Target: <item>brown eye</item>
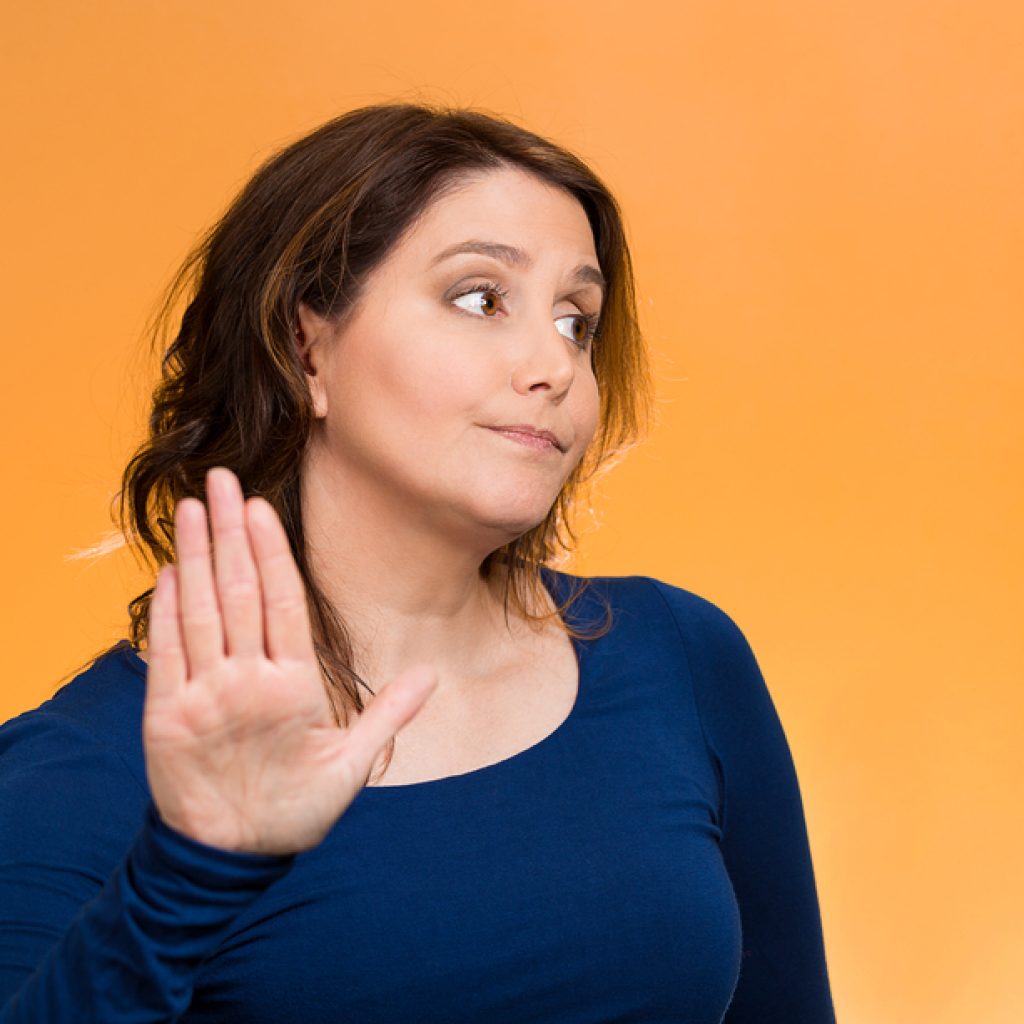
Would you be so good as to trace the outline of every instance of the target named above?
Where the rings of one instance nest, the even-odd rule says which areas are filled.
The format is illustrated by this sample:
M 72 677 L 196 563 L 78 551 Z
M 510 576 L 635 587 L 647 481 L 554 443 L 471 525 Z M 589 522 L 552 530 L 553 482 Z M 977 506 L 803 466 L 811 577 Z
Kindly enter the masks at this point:
M 556 324 L 568 320 L 572 322 L 571 333 L 565 335 L 582 349 L 586 348 L 595 336 L 599 314 L 585 314 L 584 313 L 560 317 L 556 320 Z
M 468 311 L 481 310 L 486 318 L 493 318 L 499 307 L 501 297 L 506 293 L 494 285 L 479 285 L 454 297 L 451 301 Z M 485 296 L 480 302 L 474 301 L 464 306 L 459 300 L 466 299 L 473 299 L 477 295 Z
M 489 289 L 481 293 L 486 297 L 482 300 L 481 309 L 489 316 L 492 312 L 496 312 L 498 306 L 496 293 L 493 290 Z

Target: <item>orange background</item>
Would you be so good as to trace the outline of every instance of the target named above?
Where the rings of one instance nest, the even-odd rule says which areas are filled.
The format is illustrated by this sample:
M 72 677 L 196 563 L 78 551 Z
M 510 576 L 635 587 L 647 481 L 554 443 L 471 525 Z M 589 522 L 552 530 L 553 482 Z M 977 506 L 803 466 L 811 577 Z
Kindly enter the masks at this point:
M 4 94 L 3 287 L 3 679 L 0 719 L 40 703 L 71 668 L 125 631 L 125 604 L 143 582 L 123 553 L 93 563 L 66 559 L 110 529 L 107 507 L 142 426 L 153 371 L 139 340 L 148 313 L 179 259 L 266 154 L 344 109 L 388 99 L 436 99 L 498 110 L 581 153 L 609 183 L 625 208 L 658 388 L 658 424 L 651 438 L 605 478 L 573 572 L 654 575 L 707 596 L 736 618 L 755 650 L 786 727 L 804 791 L 837 1013 L 844 1024 L 1020 1021 L 1022 950 L 1022 570 L 1024 146 L 1024 9 L 1019 3 L 888 0 L 639 2 L 400 3 L 132 2 L 54 3 L 6 4 L 0 71 Z

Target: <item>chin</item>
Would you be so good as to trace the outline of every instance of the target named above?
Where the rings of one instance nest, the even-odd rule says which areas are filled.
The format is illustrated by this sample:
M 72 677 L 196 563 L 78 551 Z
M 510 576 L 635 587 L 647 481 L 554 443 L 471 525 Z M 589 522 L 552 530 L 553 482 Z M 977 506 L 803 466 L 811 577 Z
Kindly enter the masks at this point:
M 472 533 L 484 529 L 491 535 L 488 542 L 500 547 L 533 529 L 546 519 L 559 495 L 562 479 L 553 479 L 550 473 L 545 480 L 540 473 L 508 472 L 496 475 L 493 465 L 484 470 L 448 479 L 444 492 L 443 506 L 448 510 L 447 520 L 454 514 L 461 530 L 468 526 Z
M 553 501 L 543 502 L 525 500 L 520 496 L 518 500 L 504 502 L 492 501 L 485 503 L 477 503 L 475 510 L 475 518 L 498 531 L 507 538 L 501 544 L 509 542 L 540 525 L 549 514 Z
M 544 510 L 532 515 L 516 515 L 506 512 L 497 514 L 487 517 L 487 523 L 506 537 L 501 543 L 507 543 L 521 536 L 541 524 L 547 516 L 550 509 L 546 507 Z

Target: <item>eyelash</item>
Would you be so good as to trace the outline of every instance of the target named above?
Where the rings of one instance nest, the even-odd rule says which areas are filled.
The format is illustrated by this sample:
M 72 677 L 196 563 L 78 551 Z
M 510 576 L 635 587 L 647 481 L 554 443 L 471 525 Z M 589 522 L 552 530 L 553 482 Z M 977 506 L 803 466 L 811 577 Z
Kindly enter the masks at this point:
M 477 292 L 492 292 L 502 298 L 508 297 L 508 290 L 495 282 L 484 281 L 476 283 L 449 297 L 449 301 Z M 587 325 L 587 335 L 582 344 L 574 342 L 583 351 L 595 338 L 600 317 L 600 313 L 588 313 L 580 312 L 576 314 L 569 314 L 583 319 Z

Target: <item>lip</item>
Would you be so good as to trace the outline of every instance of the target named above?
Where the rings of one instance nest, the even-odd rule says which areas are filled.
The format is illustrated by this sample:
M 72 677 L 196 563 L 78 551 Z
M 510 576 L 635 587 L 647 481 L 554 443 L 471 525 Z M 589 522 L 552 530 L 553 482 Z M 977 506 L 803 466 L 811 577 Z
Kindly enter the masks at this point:
M 561 444 L 556 436 L 550 431 L 537 429 L 529 425 L 521 424 L 514 425 L 500 425 L 487 428 L 497 432 L 512 435 L 517 434 L 546 441 L 557 451 L 564 453 L 565 449 Z M 514 436 L 512 440 L 518 440 Z

